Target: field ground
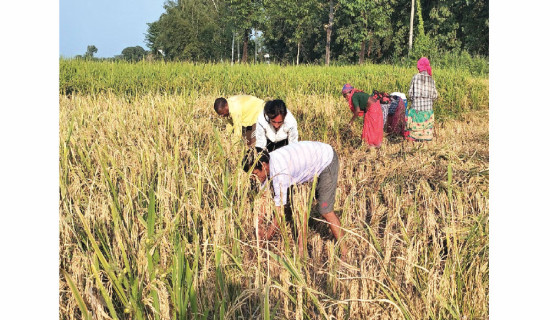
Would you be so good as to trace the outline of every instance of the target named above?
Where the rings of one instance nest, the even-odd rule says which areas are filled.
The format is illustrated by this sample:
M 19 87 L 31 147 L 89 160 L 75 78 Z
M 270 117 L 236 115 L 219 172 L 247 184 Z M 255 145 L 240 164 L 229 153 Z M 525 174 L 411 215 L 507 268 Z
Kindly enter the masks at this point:
M 226 319 L 272 318 L 279 319 L 488 319 L 489 281 L 489 149 L 488 108 L 461 114 L 455 118 L 436 119 L 435 141 L 425 144 L 407 143 L 398 138 L 386 137 L 381 148 L 368 150 L 360 144 L 360 122 L 350 129 L 347 124 L 351 116 L 345 101 L 329 95 L 288 94 L 285 101 L 298 120 L 300 140 L 316 140 L 331 144 L 339 155 L 340 169 L 335 208 L 347 233 L 345 238 L 352 253 L 348 264 L 338 259 L 338 247 L 326 226 L 313 211 L 307 236 L 308 259 L 297 259 L 297 247 L 289 226 L 267 246 L 260 245 L 254 237 L 254 219 L 262 200 L 248 197 L 248 178 L 239 165 L 245 148 L 230 144 L 221 120 L 214 117 L 212 105 L 216 95 L 178 95 L 144 94 L 130 99 L 107 93 L 60 95 L 60 317 L 64 319 L 96 318 L 159 319 L 191 318 Z M 308 210 L 309 188 L 299 188 L 294 199 L 295 210 Z

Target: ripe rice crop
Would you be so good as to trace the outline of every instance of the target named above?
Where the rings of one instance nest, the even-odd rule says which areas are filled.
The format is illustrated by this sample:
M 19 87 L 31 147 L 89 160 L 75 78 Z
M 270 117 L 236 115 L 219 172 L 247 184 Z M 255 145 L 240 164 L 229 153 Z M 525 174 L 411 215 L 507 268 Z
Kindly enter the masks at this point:
M 152 63 L 148 62 L 130 63 L 121 61 L 113 62 L 99 62 L 62 59 L 60 63 L 60 94 L 100 94 L 108 92 L 129 97 L 133 97 L 146 93 L 155 93 L 163 95 L 191 95 L 199 92 L 204 95 L 229 95 L 239 93 L 245 93 L 262 97 L 271 97 L 285 99 L 296 94 L 341 96 L 340 91 L 343 85 L 348 82 L 369 94 L 374 90 L 389 92 L 397 91 L 407 93 L 412 76 L 417 72 L 416 67 L 406 68 L 388 65 L 336 66 L 299 66 L 287 67 L 276 65 L 197 64 L 172 62 L 162 63 Z M 472 110 L 482 110 L 488 108 L 488 77 L 472 76 L 469 72 L 455 69 L 434 69 L 434 78 L 441 97 L 435 104 L 435 111 L 442 115 L 455 115 Z
M 486 79 L 471 78 L 459 72 L 433 70 L 441 97 L 438 112 L 455 116 L 436 119 L 436 139 L 428 144 L 412 144 L 387 136 L 380 150 L 369 150 L 360 144 L 360 126 L 348 127 L 351 114 L 339 92 L 344 81 L 362 88 L 405 92 L 414 70 L 404 69 L 392 74 L 390 66 L 346 67 L 302 67 L 169 64 L 139 64 L 61 61 L 60 76 L 60 317 L 66 319 L 98 318 L 103 319 L 271 319 L 488 319 L 489 249 L 488 91 Z M 319 214 L 312 211 L 307 236 L 307 259 L 299 259 L 292 229 L 293 220 L 283 226 L 283 232 L 265 246 L 256 241 L 254 226 L 259 209 L 272 203 L 250 194 L 247 174 L 239 167 L 245 147 L 231 145 L 221 120 L 216 118 L 212 106 L 216 96 L 246 92 L 265 99 L 283 98 L 298 120 L 300 140 L 317 140 L 333 145 L 341 160 L 335 208 L 345 230 L 351 259 L 346 263 L 339 260 L 338 246 Z M 293 199 L 295 210 L 309 210 L 310 184 L 297 189 Z M 457 111 L 443 111 L 449 106 Z

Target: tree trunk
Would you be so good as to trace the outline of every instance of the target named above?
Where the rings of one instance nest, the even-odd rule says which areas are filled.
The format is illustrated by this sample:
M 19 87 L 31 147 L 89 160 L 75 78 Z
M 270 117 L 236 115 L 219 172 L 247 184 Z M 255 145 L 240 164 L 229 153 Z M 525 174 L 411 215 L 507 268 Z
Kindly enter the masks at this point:
M 258 51 L 257 46 L 257 31 L 255 28 L 254 37 L 255 37 L 254 42 L 255 47 L 254 48 L 254 64 L 258 63 L 257 62 L 257 55 Z
M 298 42 L 297 51 L 296 65 L 299 65 L 299 61 L 300 47 L 300 42 Z
M 367 57 L 369 57 L 369 59 L 371 54 L 372 48 L 372 43 L 373 41 L 372 34 L 369 40 L 369 44 L 367 53 Z
M 363 64 L 364 60 L 365 50 L 365 45 L 366 41 L 364 39 L 361 43 L 361 50 L 359 56 L 359 64 Z
M 366 38 L 364 38 L 361 43 L 361 50 L 359 54 L 359 64 L 361 64 L 364 62 L 365 48 Z M 361 11 L 361 16 L 363 20 L 365 23 L 365 31 L 367 31 L 368 25 L 368 18 L 365 11 Z M 369 54 L 370 52 L 370 43 L 372 40 L 372 36 L 369 41 Z
M 413 30 L 414 12 L 414 0 L 411 0 L 411 8 L 410 23 L 409 42 L 409 54 L 412 49 L 413 34 Z
M 234 63 L 234 56 L 235 40 L 235 34 L 233 31 L 232 44 L 232 50 L 231 61 L 231 65 L 235 64 Z
M 329 20 L 326 30 L 327 28 L 327 32 L 326 51 L 325 64 L 328 66 L 330 63 L 330 52 L 331 36 L 333 25 L 334 15 L 334 11 L 333 0 L 330 0 L 329 5 L 330 6 L 329 13 Z
M 246 29 L 245 31 L 243 43 L 243 52 L 242 59 L 243 63 L 247 63 L 248 55 L 248 45 L 250 29 Z

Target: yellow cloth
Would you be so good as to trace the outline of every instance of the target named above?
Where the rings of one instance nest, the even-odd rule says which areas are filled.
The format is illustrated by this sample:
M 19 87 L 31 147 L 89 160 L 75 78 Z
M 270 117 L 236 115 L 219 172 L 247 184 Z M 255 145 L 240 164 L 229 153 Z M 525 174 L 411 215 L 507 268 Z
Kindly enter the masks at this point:
M 242 136 L 242 127 L 251 126 L 255 124 L 259 115 L 263 110 L 265 102 L 261 99 L 248 95 L 238 95 L 227 98 L 229 113 L 231 117 L 231 121 L 227 124 L 226 128 L 228 132 L 233 131 L 232 138 L 233 143 L 239 142 Z

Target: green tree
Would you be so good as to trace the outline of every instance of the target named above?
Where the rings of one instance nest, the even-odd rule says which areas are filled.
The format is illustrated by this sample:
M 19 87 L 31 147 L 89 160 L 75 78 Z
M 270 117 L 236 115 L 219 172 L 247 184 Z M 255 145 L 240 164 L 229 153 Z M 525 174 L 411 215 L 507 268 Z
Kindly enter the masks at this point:
M 487 0 L 470 0 L 466 1 L 452 0 L 445 0 L 439 2 L 431 8 L 430 13 L 431 23 L 428 27 L 433 35 L 440 35 L 438 39 L 439 46 L 442 50 L 449 51 L 457 49 L 461 49 L 465 50 L 471 54 L 477 54 L 488 55 L 489 13 L 489 5 Z
M 432 6 L 426 3 L 426 11 L 429 13 L 426 25 L 427 34 L 434 39 L 435 43 L 440 51 L 453 51 L 462 47 L 462 42 L 458 37 L 457 33 L 460 27 L 459 17 L 455 11 L 459 8 L 455 4 L 450 1 L 443 0 Z
M 422 13 L 421 17 L 424 21 L 425 34 L 433 40 L 433 46 L 437 48 L 439 52 L 457 52 L 461 50 L 465 50 L 472 55 L 478 54 L 488 56 L 489 13 L 488 0 L 442 0 L 438 1 L 421 1 Z
M 212 1 L 177 0 L 179 1 L 166 1 L 165 6 L 166 12 L 162 14 L 158 20 L 148 24 L 148 30 L 145 39 L 148 46 L 155 55 L 164 57 L 171 60 L 216 61 L 225 57 L 230 46 L 231 36 L 225 27 L 221 14 L 223 3 Z
M 396 0 L 341 0 L 342 10 L 342 15 L 339 20 L 341 30 L 336 41 L 344 45 L 345 49 L 344 55 L 350 60 L 357 59 L 359 63 L 363 63 L 365 56 L 374 60 L 378 61 L 385 57 L 389 51 L 392 44 L 392 37 L 393 33 L 391 19 Z
M 488 55 L 488 0 L 482 0 L 334 0 L 304 0 L 300 1 L 272 0 L 170 0 L 165 3 L 165 11 L 157 21 L 149 23 L 145 41 L 153 54 L 169 59 L 181 59 L 197 61 L 233 60 L 242 53 L 242 62 L 249 62 L 249 51 L 261 42 L 260 48 L 270 55 L 273 60 L 285 63 L 323 63 L 328 64 L 332 61 L 339 63 L 363 63 L 366 59 L 375 62 L 404 59 L 416 59 L 418 55 L 433 55 L 449 52 Z M 414 45 L 411 50 L 406 50 L 411 29 L 413 33 Z M 414 12 L 414 25 L 410 28 L 411 12 Z M 256 37 L 252 41 L 252 33 L 261 35 L 261 39 Z
M 250 44 L 250 39 L 253 29 L 257 30 L 263 18 L 263 2 L 260 0 L 230 0 L 224 2 L 225 6 L 225 15 L 222 20 L 223 20 L 227 31 L 231 32 L 232 38 L 235 37 L 238 42 L 242 43 L 242 62 L 247 63 L 248 61 L 248 52 Z
M 84 56 L 86 58 L 93 58 L 93 56 L 98 50 L 95 45 L 88 45 L 87 48 L 87 50 Z
M 137 46 L 133 47 L 128 47 L 122 50 L 121 54 L 123 59 L 127 60 L 128 61 L 138 61 L 144 59 L 147 54 L 146 50 L 140 46 Z
M 463 37 L 463 48 L 472 54 L 477 54 L 487 56 L 489 55 L 489 0 L 471 0 L 467 2 L 467 10 L 471 16 L 463 15 L 461 27 L 458 34 Z
M 416 31 L 416 37 L 414 40 L 413 50 L 409 53 L 413 60 L 419 57 L 424 56 L 429 56 L 434 53 L 438 51 L 437 44 L 432 40 L 430 36 L 426 34 L 424 27 L 424 21 L 422 13 L 421 1 L 416 1 L 416 11 L 418 19 Z
M 266 18 L 262 27 L 264 34 L 266 46 L 272 56 L 280 60 L 299 64 L 301 62 L 313 62 L 323 58 L 325 51 L 324 27 L 328 10 L 328 2 L 326 3 L 310 0 L 305 0 L 298 2 L 279 0 L 272 0 L 274 1 L 265 2 L 264 6 Z

